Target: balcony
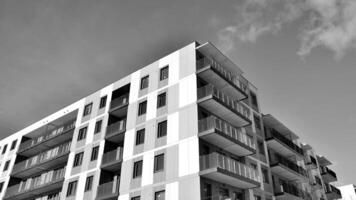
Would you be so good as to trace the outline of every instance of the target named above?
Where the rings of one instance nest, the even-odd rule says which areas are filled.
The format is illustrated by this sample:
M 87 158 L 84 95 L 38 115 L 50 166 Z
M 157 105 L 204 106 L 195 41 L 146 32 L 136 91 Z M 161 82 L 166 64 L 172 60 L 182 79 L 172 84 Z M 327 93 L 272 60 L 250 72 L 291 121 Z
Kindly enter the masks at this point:
M 279 186 L 281 187 L 276 187 L 275 190 L 275 195 L 277 200 L 286 200 L 284 199 L 293 200 L 311 200 L 311 195 L 294 185 L 288 183 L 284 183 Z
M 123 149 L 124 148 L 120 147 L 115 150 L 105 153 L 104 154 L 102 158 L 101 168 L 108 171 L 116 172 L 121 170 L 121 166 L 123 153 Z
M 129 94 L 126 94 L 112 100 L 110 106 L 110 111 L 109 109 L 110 114 L 114 115 L 118 117 L 121 117 L 126 116 L 129 102 Z
M 212 116 L 199 120 L 198 125 L 199 137 L 206 141 L 234 154 L 240 156 L 245 156 L 257 153 L 256 152 L 256 148 L 254 143 L 251 138 L 247 137 L 246 133 L 243 133 L 241 129 L 233 127 L 228 123 L 214 116 Z
M 327 166 L 332 164 L 326 157 L 319 155 L 317 155 L 317 159 L 320 166 Z
M 277 131 L 273 129 L 270 129 L 266 136 L 266 142 L 268 146 L 269 147 L 280 154 L 286 157 L 290 157 L 291 156 L 296 155 L 299 157 L 303 157 L 303 149 L 298 146 L 290 140 Z
M 340 190 L 332 185 L 328 184 L 325 184 L 325 193 L 327 197 L 328 200 L 335 199 L 341 199 L 342 197 Z
M 200 156 L 200 176 L 217 181 L 226 184 L 243 189 L 254 188 L 260 186 L 259 178 L 256 171 L 250 167 L 237 161 L 233 159 L 220 154 L 215 152 L 207 155 Z
M 52 169 L 62 165 L 66 165 L 70 151 L 70 147 L 71 143 L 66 143 L 43 153 L 26 160 L 18 163 L 14 165 L 13 170 L 11 176 L 18 178 L 23 178 L 35 175 L 40 173 L 49 169 Z
M 197 61 L 197 75 L 206 81 L 215 84 L 218 88 L 222 88 L 223 92 L 231 96 L 236 97 L 237 100 L 241 100 L 248 97 L 248 85 L 247 81 L 242 76 L 233 74 L 228 71 L 217 62 L 215 60 L 205 57 Z
M 336 173 L 327 167 L 321 167 L 320 170 L 321 170 L 321 174 L 322 178 L 324 181 L 324 182 L 328 183 L 337 181 L 337 177 Z
M 224 93 L 220 91 L 212 85 L 207 85 L 197 89 L 199 90 L 197 91 L 198 95 L 198 104 L 202 107 L 208 110 L 218 116 L 227 121 L 234 126 L 237 127 L 247 126 L 247 125 L 251 124 L 250 117 L 250 112 L 248 108 L 241 103 L 224 94 Z
M 113 200 L 118 198 L 119 194 L 120 177 L 113 181 L 102 184 L 98 186 L 96 200 Z
M 317 163 L 316 159 L 312 156 L 308 156 L 306 159 L 306 162 L 305 163 L 309 170 L 310 169 L 317 169 L 318 166 Z
M 322 189 L 322 182 L 320 178 L 316 176 L 314 176 L 314 179 L 312 183 L 310 184 L 316 189 Z
M 33 156 L 48 149 L 66 141 L 69 141 L 73 136 L 74 131 L 75 127 L 75 120 L 74 120 L 52 131 L 34 139 L 28 140 L 20 144 L 19 151 L 18 149 L 18 154 L 24 156 L 28 157 Z
M 62 189 L 63 181 L 64 181 L 65 169 L 63 168 L 64 169 L 57 170 L 52 173 L 47 177 L 43 180 L 39 181 L 42 178 L 40 177 L 28 179 L 26 181 L 22 182 L 19 184 L 7 188 L 6 193 L 4 199 L 9 200 L 17 200 L 34 199 L 41 196 L 48 194 L 57 192 L 61 190 Z
M 299 166 L 293 162 L 277 154 L 272 154 L 270 160 L 271 171 L 274 173 L 284 177 L 288 180 L 291 181 L 296 181 L 305 182 L 309 179 L 308 178 L 306 170 Z
M 124 119 L 108 126 L 106 130 L 106 134 L 105 139 L 109 141 L 117 143 L 124 140 L 124 134 L 126 130 L 126 119 Z

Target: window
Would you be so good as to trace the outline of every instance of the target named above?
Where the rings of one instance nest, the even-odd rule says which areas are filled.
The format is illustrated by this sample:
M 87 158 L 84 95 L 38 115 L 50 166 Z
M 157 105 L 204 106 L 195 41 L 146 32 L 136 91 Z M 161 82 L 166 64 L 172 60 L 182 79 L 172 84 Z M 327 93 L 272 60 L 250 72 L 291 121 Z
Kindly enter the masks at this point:
M 142 175 L 142 167 L 143 161 L 141 160 L 139 161 L 138 161 L 134 163 L 133 174 L 133 178 L 141 177 Z
M 11 150 L 13 150 L 16 146 L 17 140 L 14 140 L 11 145 L 10 151 Z
M 165 121 L 167 120 L 163 121 L 159 123 L 158 124 L 158 128 L 157 137 L 159 138 L 167 135 L 167 121 Z
M 146 76 L 142 78 L 141 77 L 141 82 L 140 89 L 144 89 L 148 87 L 149 83 L 149 76 L 148 75 Z
M 82 164 L 84 152 L 83 152 L 76 154 L 74 160 L 73 167 L 76 167 L 81 165 Z
M 104 108 L 106 105 L 107 100 L 107 96 L 103 96 L 102 98 L 101 96 L 99 107 L 99 109 Z
M 90 191 L 92 189 L 93 181 L 93 176 L 89 176 L 88 178 L 87 176 L 85 187 L 85 192 L 88 191 Z
M 145 129 L 140 129 L 142 130 L 138 130 L 136 134 L 136 145 L 139 145 L 144 143 L 145 135 Z
M 259 152 L 261 155 L 265 155 L 265 152 L 264 145 L 262 141 L 257 141 L 258 145 Z
M 154 200 L 165 200 L 165 191 L 163 190 L 161 191 L 155 192 L 155 196 Z
M 140 200 L 140 196 L 135 196 L 137 197 L 132 197 L 131 200 Z
M 252 106 L 255 106 L 253 107 L 258 108 L 258 103 L 256 94 L 251 91 L 250 92 L 251 102 Z
M 260 117 L 255 115 L 254 116 L 255 128 L 259 130 L 261 130 L 261 126 Z
M 2 154 L 5 154 L 7 149 L 7 143 L 3 148 Z
M 205 183 L 204 182 L 203 191 L 203 195 L 204 199 L 208 200 L 212 200 L 212 188 L 211 184 Z
M 169 67 L 167 66 L 160 69 L 160 80 L 164 80 L 168 78 Z
M 10 161 L 9 159 L 8 161 L 5 162 L 7 163 L 5 163 L 3 171 L 7 171 L 9 167 Z
M 98 158 L 98 156 L 99 146 L 95 146 L 97 147 L 93 147 L 91 157 L 91 161 L 97 160 Z
M 140 103 L 139 102 L 138 116 L 145 114 L 146 114 L 147 106 L 147 101 L 145 101 Z
M 95 127 L 94 134 L 101 132 L 102 126 L 102 120 L 100 120 L 96 122 Z
M 81 128 L 78 133 L 78 136 L 77 141 L 78 141 L 82 140 L 86 138 L 87 131 L 87 127 L 83 127 L 85 128 Z
M 263 182 L 268 184 L 269 182 L 269 177 L 268 170 L 264 168 L 262 168 Z
M 257 200 L 261 200 L 261 197 L 256 195 L 254 195 L 254 199 Z
M 92 107 L 93 103 L 88 103 L 90 104 L 85 105 L 84 109 L 83 116 L 86 116 L 90 114 L 92 110 Z
M 4 182 L 1 182 L 0 185 L 0 193 L 1 193 L 3 188 Z
M 155 156 L 154 161 L 154 172 L 156 172 L 163 171 L 164 169 L 164 154 L 160 154 L 160 155 Z
M 162 107 L 166 105 L 166 93 L 165 92 L 160 94 L 159 94 L 157 98 L 157 108 L 158 108 Z
M 77 187 L 77 181 L 72 181 L 74 182 L 70 182 L 68 185 L 67 193 L 66 196 L 68 197 L 74 195 L 75 195 Z

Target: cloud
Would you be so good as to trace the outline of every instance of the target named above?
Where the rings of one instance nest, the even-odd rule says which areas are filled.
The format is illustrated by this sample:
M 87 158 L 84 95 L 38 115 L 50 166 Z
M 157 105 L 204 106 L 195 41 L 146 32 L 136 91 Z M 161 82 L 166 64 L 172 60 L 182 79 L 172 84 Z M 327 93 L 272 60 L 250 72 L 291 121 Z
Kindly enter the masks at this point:
M 254 43 L 261 36 L 265 34 L 274 34 L 280 31 L 284 25 L 294 23 L 298 24 L 300 32 L 298 35 L 301 43 L 298 53 L 301 57 L 309 54 L 313 48 L 321 46 L 331 50 L 335 52 L 335 56 L 339 58 L 343 56 L 346 50 L 356 48 L 356 0 L 245 0 L 236 6 L 236 13 L 233 23 L 223 28 L 217 33 L 218 41 L 218 45 L 227 51 L 233 50 L 236 46 L 238 42 L 250 42 Z

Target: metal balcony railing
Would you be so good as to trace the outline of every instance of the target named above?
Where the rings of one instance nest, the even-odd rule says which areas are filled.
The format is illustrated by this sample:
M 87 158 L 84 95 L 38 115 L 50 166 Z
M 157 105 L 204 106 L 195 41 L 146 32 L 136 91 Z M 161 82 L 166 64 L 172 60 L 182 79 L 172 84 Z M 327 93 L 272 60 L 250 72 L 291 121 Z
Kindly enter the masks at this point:
M 52 132 L 47 132 L 44 134 L 34 139 L 28 140 L 20 144 L 19 151 L 20 152 L 30 148 L 34 146 L 45 142 L 55 137 L 66 133 L 69 131 L 74 129 L 75 127 L 75 120 L 73 121 L 71 121 L 56 129 L 51 131 Z
M 248 81 L 240 75 L 235 75 L 232 73 L 228 71 L 217 62 L 215 60 L 205 57 L 204 58 L 197 60 L 197 70 L 201 69 L 205 67 L 210 66 L 213 68 L 221 75 L 232 84 L 240 89 L 247 94 L 248 92 Z
M 270 160 L 271 166 L 273 165 L 280 164 L 292 170 L 305 177 L 308 177 L 306 170 L 299 166 L 293 162 L 287 159 L 280 155 L 276 154 L 272 154 L 271 157 L 271 162 Z
M 129 103 L 129 94 L 124 94 L 126 95 L 123 95 L 117 98 L 112 100 L 110 105 L 110 109 L 112 109 L 120 107 L 125 105 Z
M 117 133 L 124 132 L 125 132 L 126 128 L 126 119 L 124 119 L 108 126 L 106 132 L 106 136 L 109 136 Z
M 303 199 L 311 199 L 311 195 L 305 191 L 298 187 L 292 184 L 284 182 L 280 186 L 280 188 L 276 188 L 276 194 L 281 193 L 287 193 L 292 195 L 295 196 L 299 197 Z
M 303 151 L 302 148 L 301 148 L 295 144 L 290 140 L 274 129 L 271 129 L 271 130 L 267 136 L 267 138 L 274 138 L 278 140 L 286 145 L 290 148 L 297 152 L 301 155 L 303 155 Z
M 119 161 L 123 160 L 122 159 L 123 153 L 123 149 L 124 148 L 121 147 L 117 148 L 117 149 L 103 154 L 102 161 L 102 165 L 103 165 L 114 162 Z
M 250 119 L 250 111 L 246 106 L 225 94 L 210 84 L 207 85 L 199 88 L 198 88 L 197 94 L 198 92 L 198 99 L 200 99 L 211 95 L 217 98 L 218 99 L 230 108 L 230 109 L 239 113 L 248 119 Z
M 254 149 L 256 149 L 255 143 L 254 143 L 252 139 L 248 137 L 245 133 L 242 132 L 241 128 L 237 128 L 231 125 L 227 122 L 214 116 L 209 116 L 209 117 L 199 120 L 198 124 L 198 128 L 199 132 L 201 132 L 212 129 L 216 129 L 220 131 L 222 133 L 234 139 L 239 141 L 244 144 Z
M 255 181 L 259 182 L 259 177 L 257 171 L 251 167 L 248 166 L 233 159 L 215 152 L 207 155 L 200 156 L 200 162 L 201 170 L 203 170 L 213 168 L 219 168 L 227 171 L 233 174 L 235 174 L 246 178 Z
M 99 185 L 97 191 L 97 199 L 101 199 L 107 197 L 114 196 L 118 196 L 119 194 L 120 177 L 116 178 L 114 178 L 114 181 L 109 182 Z

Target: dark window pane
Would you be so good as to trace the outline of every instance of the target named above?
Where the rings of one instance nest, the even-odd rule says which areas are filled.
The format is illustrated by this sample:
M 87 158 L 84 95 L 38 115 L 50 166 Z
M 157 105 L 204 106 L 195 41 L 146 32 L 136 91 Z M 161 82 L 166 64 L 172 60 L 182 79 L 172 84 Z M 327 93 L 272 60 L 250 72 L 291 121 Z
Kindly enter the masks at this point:
M 155 192 L 155 200 L 165 200 L 165 191 L 164 190 L 162 191 Z
M 87 127 L 83 127 L 85 128 L 81 128 L 78 133 L 78 136 L 77 141 L 78 141 L 82 140 L 86 138 L 87 131 Z
M 157 135 L 158 139 L 160 137 L 166 136 L 167 134 L 167 121 L 163 121 L 159 123 L 158 124 L 158 131 Z
M 149 83 L 149 76 L 144 76 L 146 77 L 141 78 L 141 82 L 140 89 L 144 89 L 148 87 Z
M 142 130 L 138 130 L 136 134 L 136 145 L 139 145 L 144 143 L 145 133 L 145 129 L 140 129 Z
M 5 154 L 7 149 L 7 144 L 6 144 L 3 149 L 2 154 Z
M 85 187 L 85 191 L 90 191 L 92 188 L 93 180 L 93 176 L 89 176 L 91 177 L 87 177 Z
M 162 93 L 158 95 L 157 100 L 157 108 L 158 108 L 162 107 L 166 105 L 166 93 Z
M 87 104 L 84 108 L 83 116 L 89 115 L 91 113 L 92 109 L 92 107 L 93 103 L 89 103 L 91 104 Z
M 91 161 L 97 160 L 98 156 L 99 146 L 97 146 L 93 148 L 92 151 L 91 157 Z
M 146 114 L 147 106 L 147 101 L 143 101 L 145 102 L 141 102 L 139 105 L 138 115 L 140 116 L 141 115 Z
M 106 105 L 107 100 L 107 96 L 103 96 L 105 97 L 101 97 L 99 107 L 99 109 L 104 108 Z
M 162 68 L 161 67 L 160 74 L 160 80 L 163 80 L 168 78 L 169 67 L 167 66 Z
M 14 140 L 11 145 L 10 151 L 11 150 L 13 150 L 16 146 L 17 140 Z
M 82 152 L 77 154 L 76 153 L 74 160 L 73 167 L 80 166 L 82 164 L 83 158 L 84 153 Z
M 158 172 L 164 170 L 164 154 L 160 154 L 160 155 L 155 156 L 154 163 L 154 172 Z
M 141 160 L 142 161 L 138 161 L 134 163 L 133 176 L 133 178 L 140 177 L 142 176 L 142 167 L 143 161 Z
M 67 194 L 66 196 L 68 197 L 69 196 L 75 195 L 77 186 L 77 181 L 72 181 L 74 182 L 70 182 L 68 185 Z
M 102 120 L 98 121 L 97 121 L 95 125 L 95 129 L 94 133 L 98 133 L 101 132 L 102 124 Z

